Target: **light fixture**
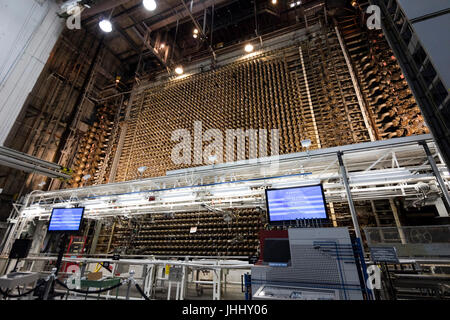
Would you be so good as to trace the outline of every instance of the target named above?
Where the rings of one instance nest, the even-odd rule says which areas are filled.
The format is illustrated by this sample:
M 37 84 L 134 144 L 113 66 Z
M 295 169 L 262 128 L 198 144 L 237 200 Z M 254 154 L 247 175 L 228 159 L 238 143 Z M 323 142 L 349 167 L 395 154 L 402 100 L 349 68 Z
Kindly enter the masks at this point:
M 175 68 L 175 73 L 179 75 L 182 75 L 184 72 L 183 68 L 180 66 L 179 66 Z
M 276 5 L 277 4 L 277 0 L 272 0 L 272 4 Z
M 306 148 L 307 150 L 311 145 L 311 140 L 309 139 L 304 139 L 306 140 L 302 140 L 301 143 L 302 147 Z
M 154 11 L 156 9 L 157 5 L 155 1 L 156 0 L 143 0 L 143 6 L 149 11 Z
M 254 48 L 255 47 L 251 44 L 247 44 L 244 49 L 247 53 L 253 52 Z
M 108 33 L 112 31 L 112 26 L 111 22 L 107 19 L 104 19 L 100 21 L 99 24 L 100 29 L 105 32 Z
M 193 31 L 194 34 L 198 34 L 198 29 L 195 28 Z
M 142 174 L 149 168 L 146 166 L 142 166 L 138 168 L 137 171 L 141 174 Z
M 193 38 L 196 38 L 194 39 L 198 38 L 198 34 L 194 33 L 193 36 Z
M 164 49 L 165 48 L 165 44 L 163 42 L 160 46 L 160 49 Z
M 217 160 L 217 156 L 215 155 L 212 155 L 208 156 L 208 159 L 210 163 L 215 163 Z
M 229 186 L 226 187 L 220 186 L 211 189 L 210 192 L 214 197 L 232 197 L 239 196 L 239 197 L 243 196 L 247 196 L 253 194 L 253 191 L 248 187 L 238 187 L 234 188 Z
M 161 195 L 161 200 L 165 202 L 174 202 L 187 201 L 191 201 L 195 199 L 196 197 L 196 195 L 191 192 L 183 192 L 185 193 L 179 192 L 170 192 Z

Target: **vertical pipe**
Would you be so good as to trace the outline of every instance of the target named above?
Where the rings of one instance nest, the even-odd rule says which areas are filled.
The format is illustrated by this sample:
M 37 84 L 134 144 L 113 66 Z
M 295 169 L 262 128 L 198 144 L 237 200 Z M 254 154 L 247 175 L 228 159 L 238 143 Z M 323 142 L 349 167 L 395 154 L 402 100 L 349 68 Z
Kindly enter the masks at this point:
M 337 154 L 344 185 L 346 190 L 347 198 L 352 218 L 352 220 L 357 238 L 361 239 L 361 235 L 357 217 L 356 209 L 355 209 L 352 197 L 346 170 L 342 157 L 343 153 L 339 151 Z
M 351 78 L 352 82 L 357 98 L 359 106 L 361 110 L 362 116 L 363 114 L 364 123 L 368 131 L 371 142 L 376 140 L 374 132 L 372 127 L 370 123 L 367 108 L 362 97 L 362 94 L 352 65 L 346 48 L 342 38 L 339 30 L 337 26 L 335 26 L 335 31 L 339 41 L 340 46 L 344 56 Z
M 312 118 L 313 125 L 317 143 L 318 148 L 321 148 L 321 145 L 319 136 L 313 108 L 308 81 L 304 61 L 302 49 L 303 48 L 299 47 L 300 60 L 301 60 L 302 67 L 304 78 L 306 91 L 309 105 Z

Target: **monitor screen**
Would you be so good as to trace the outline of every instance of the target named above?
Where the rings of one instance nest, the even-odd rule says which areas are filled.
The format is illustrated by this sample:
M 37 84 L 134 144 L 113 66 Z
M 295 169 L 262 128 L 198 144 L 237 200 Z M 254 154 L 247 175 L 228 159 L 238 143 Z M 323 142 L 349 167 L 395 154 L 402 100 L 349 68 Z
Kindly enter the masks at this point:
M 79 230 L 84 211 L 84 207 L 78 207 L 76 208 L 54 208 L 51 216 L 48 231 L 59 232 L 74 232 Z
M 270 222 L 274 222 L 291 221 L 299 219 L 328 219 L 325 199 L 322 184 L 319 185 L 307 186 L 278 189 L 266 189 L 266 203 Z
M 264 242 L 263 257 L 263 261 L 266 263 L 288 263 L 291 259 L 289 241 L 289 239 L 280 238 L 272 239 L 266 238 Z

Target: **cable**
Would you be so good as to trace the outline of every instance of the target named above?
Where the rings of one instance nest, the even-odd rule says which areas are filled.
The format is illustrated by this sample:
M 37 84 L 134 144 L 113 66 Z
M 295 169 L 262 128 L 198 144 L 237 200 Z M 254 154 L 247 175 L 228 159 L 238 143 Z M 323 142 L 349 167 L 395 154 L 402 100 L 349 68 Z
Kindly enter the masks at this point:
M 84 294 L 90 294 L 101 293 L 109 291 L 119 287 L 124 283 L 121 282 L 111 287 L 97 290 L 90 291 L 88 290 L 72 289 L 70 288 L 63 282 L 58 279 L 55 279 L 56 282 L 65 288 L 69 291 L 71 291 Z
M 138 284 L 138 283 L 135 282 L 135 286 L 138 291 L 142 296 L 145 300 L 150 301 L 151 299 L 146 295 L 142 289 Z
M 44 282 L 40 284 L 39 284 L 35 287 L 29 290 L 24 292 L 21 294 L 16 295 L 10 294 L 6 291 L 3 291 L 0 287 L 0 293 L 5 297 L 16 298 L 25 296 L 29 294 L 38 288 L 42 286 L 42 285 L 46 283 Z

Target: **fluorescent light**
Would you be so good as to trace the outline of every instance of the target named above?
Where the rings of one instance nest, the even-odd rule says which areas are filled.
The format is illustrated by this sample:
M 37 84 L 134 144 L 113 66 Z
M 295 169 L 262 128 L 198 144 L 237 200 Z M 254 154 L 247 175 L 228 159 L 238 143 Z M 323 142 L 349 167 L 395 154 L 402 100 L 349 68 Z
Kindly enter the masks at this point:
M 248 187 L 244 187 L 234 188 L 227 186 L 229 187 L 214 188 L 210 191 L 214 196 L 219 197 L 239 196 L 243 196 L 250 195 L 254 192 Z
M 178 192 L 171 192 L 173 193 L 168 193 L 161 195 L 161 199 L 164 201 L 169 202 L 183 201 L 188 200 L 193 200 L 195 199 L 195 195 L 191 192 L 185 193 L 187 192 L 182 193 Z
M 112 25 L 110 21 L 106 19 L 104 19 L 99 22 L 100 29 L 105 32 L 108 33 L 112 31 Z
M 155 1 L 156 0 L 143 0 L 143 4 L 146 10 L 147 9 L 149 11 L 154 11 L 156 9 L 157 5 Z
M 255 47 L 251 44 L 247 44 L 244 49 L 247 53 L 253 52 L 254 48 Z
M 310 180 L 306 180 L 298 181 L 300 180 L 291 181 L 279 182 L 275 182 L 271 184 L 271 188 L 277 189 L 278 188 L 298 187 L 300 187 L 312 185 L 317 185 L 321 183 L 322 182 L 318 179 L 314 179 Z
M 184 72 L 183 68 L 180 66 L 179 66 L 175 68 L 175 73 L 179 75 L 183 74 Z

